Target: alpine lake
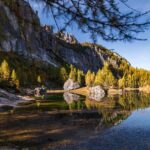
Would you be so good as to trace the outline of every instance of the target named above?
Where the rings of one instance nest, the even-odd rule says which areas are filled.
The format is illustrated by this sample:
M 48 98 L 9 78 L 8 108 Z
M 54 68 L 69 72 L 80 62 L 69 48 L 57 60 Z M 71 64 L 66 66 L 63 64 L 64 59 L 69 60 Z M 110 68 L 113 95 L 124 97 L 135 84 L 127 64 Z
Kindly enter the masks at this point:
M 61 94 L 49 94 L 46 98 L 42 100 L 38 99 L 36 100 L 19 103 L 16 107 L 4 106 L 0 108 L 0 150 L 52 150 L 121 150 L 150 150 L 150 94 L 143 93 L 137 92 L 127 92 L 122 95 L 108 96 L 98 101 L 87 97 L 69 93 Z

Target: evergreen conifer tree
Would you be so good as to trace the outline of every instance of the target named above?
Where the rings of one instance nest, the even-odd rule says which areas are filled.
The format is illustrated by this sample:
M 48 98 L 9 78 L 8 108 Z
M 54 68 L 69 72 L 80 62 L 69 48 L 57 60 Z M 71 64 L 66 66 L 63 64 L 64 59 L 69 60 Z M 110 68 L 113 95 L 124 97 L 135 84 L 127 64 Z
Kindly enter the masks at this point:
M 11 82 L 12 86 L 15 86 L 18 90 L 20 86 L 20 83 L 17 77 L 17 75 L 15 70 L 14 68 L 11 74 Z
M 9 80 L 10 74 L 10 70 L 9 65 L 5 59 L 2 63 L 0 69 L 1 67 L 1 76 L 3 80 Z

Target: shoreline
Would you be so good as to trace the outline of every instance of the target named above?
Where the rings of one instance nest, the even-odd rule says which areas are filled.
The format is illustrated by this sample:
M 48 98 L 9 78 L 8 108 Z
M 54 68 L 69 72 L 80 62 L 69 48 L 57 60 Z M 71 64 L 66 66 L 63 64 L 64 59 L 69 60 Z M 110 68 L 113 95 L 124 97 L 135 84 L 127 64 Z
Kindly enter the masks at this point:
M 111 88 L 107 90 L 107 94 L 110 95 L 114 95 L 119 94 L 119 95 L 123 93 L 124 92 L 137 91 L 141 92 L 150 93 L 150 86 L 146 86 L 146 87 L 133 88 L 129 88 L 128 86 L 128 88 L 120 89 Z M 68 92 L 81 95 L 85 96 L 89 95 L 89 88 L 87 87 L 81 87 L 81 88 L 70 90 L 47 90 L 47 94 L 52 94 L 63 93 Z
M 10 92 L 6 91 L 2 89 L 0 89 L 0 94 L 1 102 L 0 106 L 10 104 L 13 106 L 17 106 L 15 105 L 19 102 L 34 100 L 36 99 L 31 96 L 25 95 L 14 94 Z M 106 96 L 110 96 L 121 95 L 126 92 L 130 92 L 135 91 L 142 92 L 148 94 L 150 94 L 150 87 L 148 86 L 145 87 L 135 88 L 116 89 L 111 88 L 106 91 Z M 47 90 L 46 94 L 59 94 L 67 92 L 80 95 L 84 96 L 88 96 L 90 94 L 89 89 L 88 87 L 82 87 L 82 88 L 71 90 Z
M 87 87 L 82 87 L 82 88 L 70 90 L 47 90 L 47 94 L 56 94 L 68 92 L 81 95 L 86 96 L 89 94 L 89 91 Z

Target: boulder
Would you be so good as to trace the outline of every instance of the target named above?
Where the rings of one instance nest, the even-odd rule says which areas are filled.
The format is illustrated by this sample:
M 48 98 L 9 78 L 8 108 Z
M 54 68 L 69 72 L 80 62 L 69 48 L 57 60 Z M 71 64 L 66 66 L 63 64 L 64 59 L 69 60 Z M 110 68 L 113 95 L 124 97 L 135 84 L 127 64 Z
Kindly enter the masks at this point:
M 89 94 L 90 92 L 89 97 L 91 99 L 93 99 L 97 101 L 101 101 L 103 97 L 104 98 L 105 97 L 105 93 L 104 89 L 100 86 L 97 86 L 89 88 Z
M 46 88 L 40 87 L 38 87 L 34 89 L 34 96 L 36 97 L 40 97 L 45 95 L 46 93 Z
M 63 88 L 65 89 L 63 90 L 70 90 L 79 88 L 80 86 L 78 82 L 74 82 L 72 79 L 68 79 L 64 84 Z

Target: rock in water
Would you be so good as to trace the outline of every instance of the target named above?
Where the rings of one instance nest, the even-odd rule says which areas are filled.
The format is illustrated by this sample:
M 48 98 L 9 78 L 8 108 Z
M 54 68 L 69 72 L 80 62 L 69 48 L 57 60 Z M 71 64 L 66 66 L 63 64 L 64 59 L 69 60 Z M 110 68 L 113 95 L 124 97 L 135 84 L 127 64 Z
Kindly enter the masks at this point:
M 97 86 L 89 88 L 90 94 L 89 93 L 89 98 L 93 99 L 97 101 L 99 101 L 103 98 L 105 97 L 105 93 L 104 89 L 100 86 Z
M 70 90 L 79 88 L 80 86 L 78 82 L 74 82 L 72 79 L 68 79 L 64 84 L 63 88 L 65 89 L 63 90 Z
M 45 95 L 46 93 L 46 89 L 45 88 L 37 87 L 36 89 L 35 87 L 34 94 L 35 97 L 40 97 Z

